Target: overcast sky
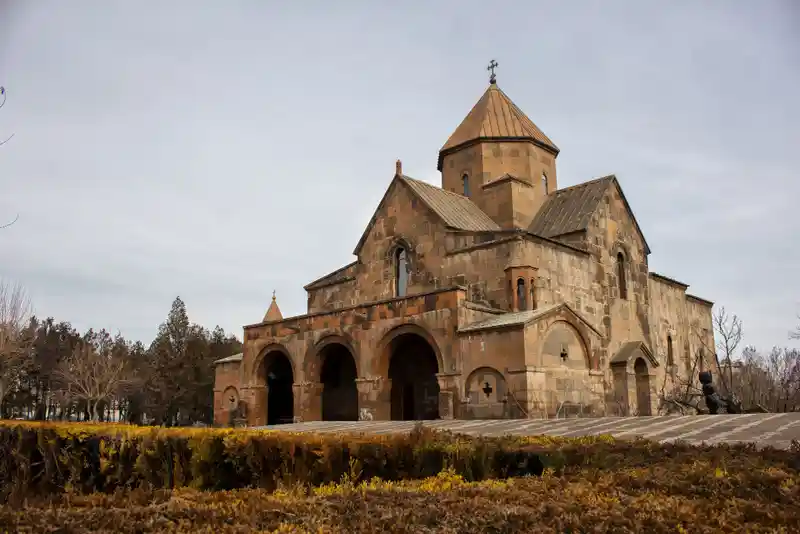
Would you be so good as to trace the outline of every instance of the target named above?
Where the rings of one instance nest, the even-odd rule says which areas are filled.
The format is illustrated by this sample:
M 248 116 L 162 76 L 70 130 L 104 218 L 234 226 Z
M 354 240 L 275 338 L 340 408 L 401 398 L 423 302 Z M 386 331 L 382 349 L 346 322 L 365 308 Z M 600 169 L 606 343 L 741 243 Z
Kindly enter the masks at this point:
M 560 188 L 615 172 L 652 248 L 650 269 L 690 284 L 690 291 L 742 316 L 747 342 L 762 347 L 784 344 L 800 310 L 800 98 L 800 7 L 791 0 L 782 1 L 440 2 L 94 1 L 0 0 L 0 84 L 6 87 L 9 101 L 0 112 L 0 139 L 16 134 L 0 151 L 0 220 L 21 216 L 14 226 L 0 231 L 0 275 L 26 284 L 38 314 L 71 321 L 79 329 L 104 327 L 149 344 L 176 294 L 185 299 L 191 320 L 209 327 L 219 324 L 241 337 L 242 325 L 261 321 L 275 288 L 284 316 L 306 312 L 305 284 L 345 264 L 401 159 L 406 174 L 438 185 L 437 151 L 487 87 L 486 63 L 498 60 L 498 84 L 562 150 L 557 162 Z

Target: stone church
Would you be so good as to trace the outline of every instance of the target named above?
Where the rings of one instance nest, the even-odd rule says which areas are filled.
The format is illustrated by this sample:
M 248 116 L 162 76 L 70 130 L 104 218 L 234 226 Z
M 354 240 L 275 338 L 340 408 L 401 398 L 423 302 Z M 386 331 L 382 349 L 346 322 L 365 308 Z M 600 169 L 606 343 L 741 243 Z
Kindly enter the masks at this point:
M 446 418 L 525 418 L 561 416 L 578 412 L 588 415 L 650 415 L 659 411 L 659 394 L 708 365 L 714 343 L 711 317 L 712 303 L 686 292 L 688 285 L 648 270 L 649 246 L 617 179 L 613 174 L 560 189 L 556 164 L 560 148 L 500 90 L 493 76 L 487 89 L 438 153 L 441 188 L 403 175 L 400 161 L 384 195 L 354 249 L 355 261 L 305 285 L 309 305 L 306 314 L 284 318 L 274 297 L 262 321 L 244 327 L 244 353 L 216 361 L 215 423 L 258 425 L 317 420 L 412 420 Z

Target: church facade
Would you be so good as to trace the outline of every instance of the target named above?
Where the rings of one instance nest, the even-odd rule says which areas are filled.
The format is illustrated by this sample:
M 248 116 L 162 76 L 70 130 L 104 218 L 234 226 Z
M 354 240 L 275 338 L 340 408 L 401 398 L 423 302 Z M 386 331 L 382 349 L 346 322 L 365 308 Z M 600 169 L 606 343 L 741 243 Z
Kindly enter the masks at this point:
M 263 321 L 244 327 L 244 353 L 216 362 L 215 423 L 226 424 L 236 417 L 249 426 L 316 420 L 366 420 L 460 418 L 526 418 L 559 416 L 571 410 L 594 415 L 650 415 L 659 411 L 659 394 L 710 364 L 714 344 L 710 302 L 687 293 L 687 285 L 648 270 L 649 246 L 615 175 L 558 188 L 557 146 L 514 104 L 492 79 L 487 90 L 440 150 L 437 162 L 443 181 L 440 188 L 404 175 L 400 164 L 354 250 L 356 260 L 306 285 L 308 309 L 305 315 L 283 318 L 274 296 Z

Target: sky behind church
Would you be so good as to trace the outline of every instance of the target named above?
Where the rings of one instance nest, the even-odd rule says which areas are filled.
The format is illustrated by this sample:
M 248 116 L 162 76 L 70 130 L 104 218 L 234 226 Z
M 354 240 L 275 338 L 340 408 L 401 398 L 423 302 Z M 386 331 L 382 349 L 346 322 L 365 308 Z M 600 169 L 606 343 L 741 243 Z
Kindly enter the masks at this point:
M 297 2 L 177 0 L 166 2 L 0 0 L 0 84 L 6 87 L 9 101 L 0 112 L 0 139 L 16 134 L 0 151 L 0 223 L 19 213 L 18 223 L 0 232 L 0 276 L 24 283 L 39 314 L 70 321 L 79 329 L 104 327 L 149 344 L 176 294 L 186 301 L 191 320 L 212 328 L 217 323 L 241 337 L 241 326 L 261 320 L 275 288 L 284 317 L 306 311 L 305 284 L 353 260 L 350 254 L 390 181 L 399 157 L 406 174 L 438 185 L 437 151 L 488 86 L 487 62 L 496 58 L 498 85 L 562 149 L 557 162 L 560 188 L 615 172 L 651 247 L 650 269 L 689 284 L 691 292 L 742 316 L 747 342 L 764 348 L 785 344 L 800 312 L 800 178 L 800 7 L 793 1 L 569 2 Z

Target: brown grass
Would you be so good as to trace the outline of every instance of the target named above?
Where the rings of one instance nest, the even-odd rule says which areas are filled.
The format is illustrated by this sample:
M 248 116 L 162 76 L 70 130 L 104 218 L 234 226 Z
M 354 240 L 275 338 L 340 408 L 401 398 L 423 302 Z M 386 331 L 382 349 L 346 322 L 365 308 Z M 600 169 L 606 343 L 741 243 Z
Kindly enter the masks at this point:
M 340 533 L 407 532 L 497 533 L 512 532 L 696 532 L 800 532 L 800 476 L 793 466 L 794 454 L 759 453 L 751 449 L 720 448 L 665 450 L 661 460 L 650 460 L 648 465 L 620 465 L 602 470 L 587 466 L 570 466 L 557 475 L 551 470 L 542 477 L 467 482 L 450 470 L 424 480 L 396 482 L 353 482 L 345 478 L 342 483 L 313 488 L 300 486 L 271 493 L 262 489 L 204 492 L 189 489 L 151 491 L 136 490 L 106 495 L 63 495 L 18 507 L 0 507 L 0 531 L 79 533 L 109 532 L 132 533 L 167 532 L 336 532 Z

